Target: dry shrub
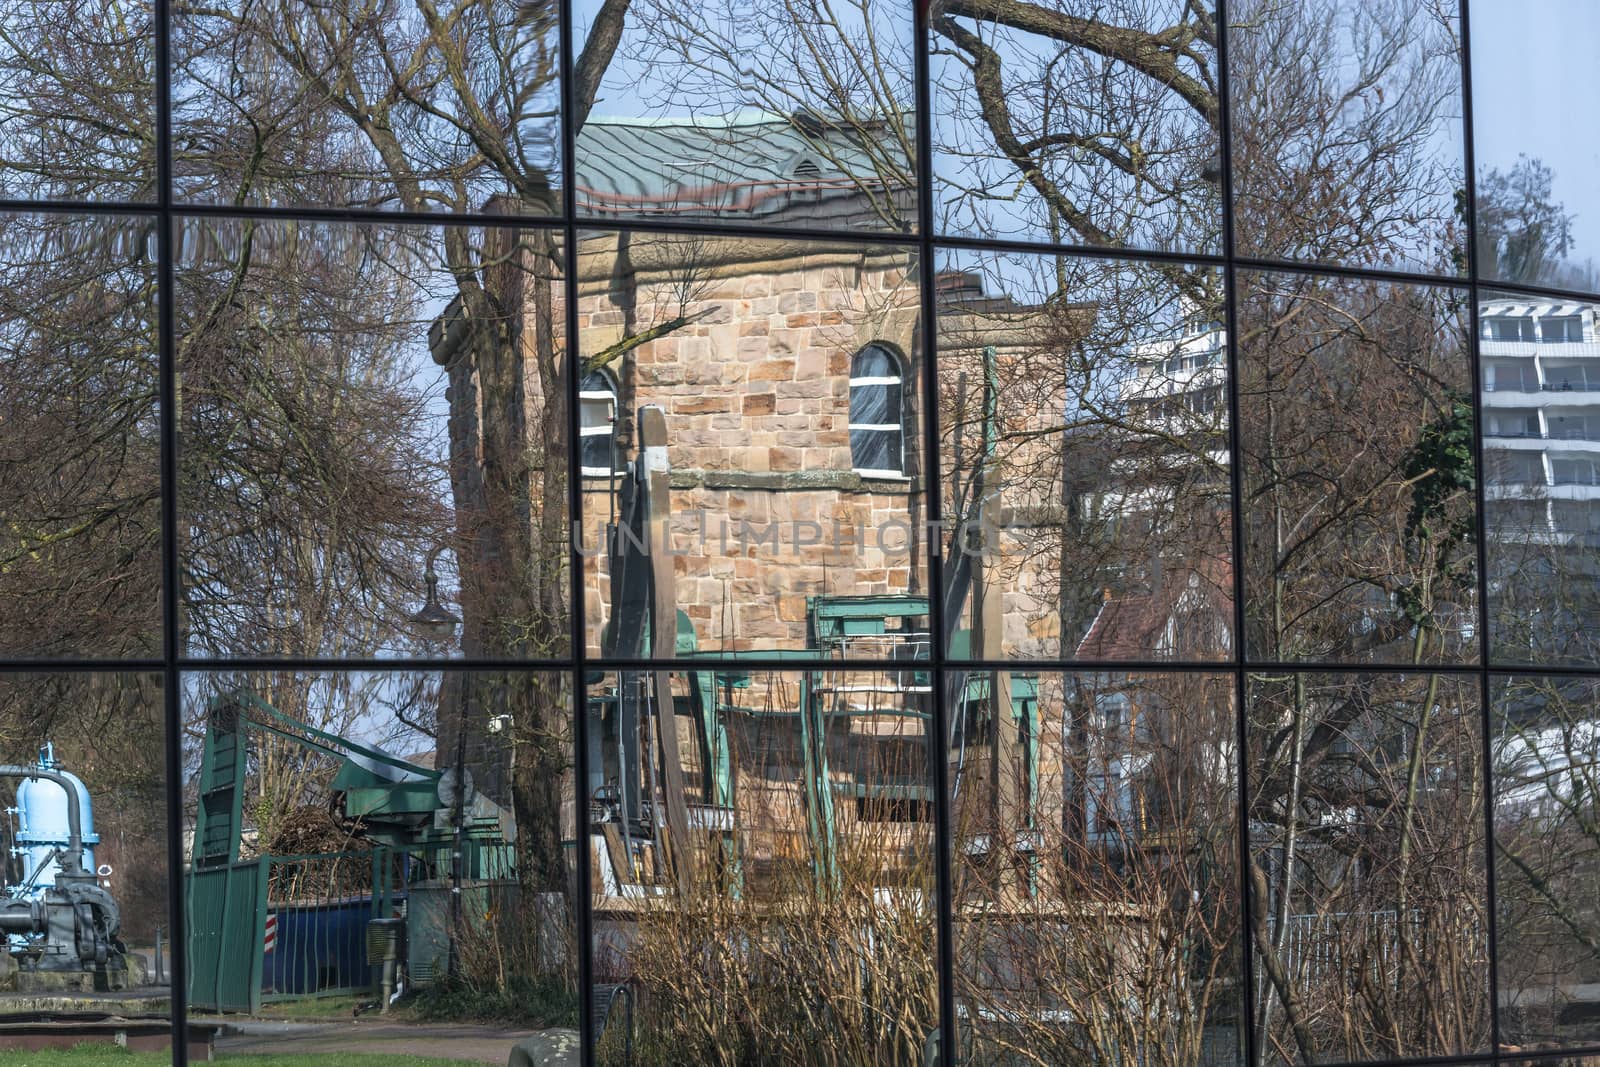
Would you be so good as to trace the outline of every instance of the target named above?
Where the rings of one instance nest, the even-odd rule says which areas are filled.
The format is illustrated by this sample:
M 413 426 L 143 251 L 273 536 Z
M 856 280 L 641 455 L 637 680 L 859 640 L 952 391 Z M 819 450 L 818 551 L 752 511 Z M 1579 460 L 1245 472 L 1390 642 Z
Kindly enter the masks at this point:
M 1061 843 L 1058 831 L 1043 835 L 1058 846 L 1039 855 L 1032 869 L 1033 891 L 997 892 L 989 879 L 958 874 L 956 993 L 962 1012 L 963 1062 L 988 1065 L 1139 1064 L 1143 1067 L 1191 1067 L 1197 1063 L 1234 1062 L 1237 1052 L 1239 938 L 1234 867 L 1211 848 L 1230 842 L 1225 831 L 1212 840 L 1194 839 L 1158 852 L 1126 848 L 1123 855 Z
M 642 1064 L 701 1064 L 728 1067 L 776 1063 L 827 1066 L 919 1063 L 937 1020 L 936 948 L 931 885 L 915 884 L 884 888 L 881 864 L 863 848 L 845 843 L 835 886 L 815 885 L 807 867 L 789 870 L 779 886 L 749 887 L 737 894 L 716 890 L 714 878 L 699 879 L 690 895 L 659 898 L 640 915 L 627 946 L 600 967 L 630 978 L 638 994 L 635 1055 Z M 622 1063 L 621 1038 L 608 1037 L 601 1049 L 603 1063 Z
M 576 1026 L 578 1017 L 576 942 L 566 901 L 560 893 L 540 894 L 531 907 L 521 907 L 518 887 L 510 882 L 475 887 L 464 894 L 463 912 L 455 927 L 457 974 L 420 995 L 413 1010 L 419 1017 L 429 1019 L 495 1019 L 537 1027 Z

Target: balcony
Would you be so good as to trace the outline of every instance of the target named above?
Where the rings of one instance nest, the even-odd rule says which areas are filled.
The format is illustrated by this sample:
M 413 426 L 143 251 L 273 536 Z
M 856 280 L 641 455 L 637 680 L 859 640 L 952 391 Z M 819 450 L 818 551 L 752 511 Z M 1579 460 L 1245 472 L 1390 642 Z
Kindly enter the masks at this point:
M 1530 378 L 1526 378 L 1519 382 L 1483 382 L 1483 392 L 1600 392 L 1600 381 L 1568 381 L 1546 382 L 1542 385 Z
M 1568 409 L 1576 407 L 1594 410 L 1599 402 L 1600 386 L 1590 389 L 1580 389 L 1575 386 L 1570 390 L 1542 387 L 1536 390 L 1514 390 L 1503 386 L 1493 389 L 1485 388 L 1481 395 L 1482 406 L 1502 413 L 1507 410 L 1544 411 Z
M 1600 342 L 1590 341 L 1578 342 L 1556 341 L 1498 340 L 1492 338 L 1483 338 L 1479 344 L 1481 354 L 1486 357 L 1529 357 L 1538 356 L 1546 358 L 1585 358 L 1600 357 Z
M 1549 484 L 1542 479 L 1491 479 L 1486 480 L 1484 490 L 1486 499 L 1494 501 L 1537 501 L 1541 500 L 1594 502 L 1600 500 L 1600 486 L 1592 483 L 1561 481 Z
M 1588 427 L 1586 428 L 1557 428 L 1546 431 L 1534 430 L 1519 430 L 1486 428 L 1482 435 L 1487 439 L 1511 440 L 1558 441 L 1582 444 L 1593 444 L 1600 443 L 1600 427 Z

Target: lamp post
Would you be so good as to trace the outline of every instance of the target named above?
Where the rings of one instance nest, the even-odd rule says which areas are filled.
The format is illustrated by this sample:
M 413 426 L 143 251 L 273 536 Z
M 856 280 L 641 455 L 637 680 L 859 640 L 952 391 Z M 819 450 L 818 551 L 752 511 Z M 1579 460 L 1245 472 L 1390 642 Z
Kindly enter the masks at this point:
M 456 724 L 454 771 L 454 786 L 448 799 L 452 812 L 453 836 L 452 842 L 449 951 L 448 972 L 453 978 L 459 971 L 457 941 L 462 915 L 461 895 L 464 878 L 464 808 L 467 785 L 465 769 L 465 724 L 463 715 Z M 425 638 L 439 644 L 446 644 L 454 638 L 460 618 L 440 604 L 438 596 L 438 579 L 435 562 L 443 546 L 435 546 L 428 555 L 425 568 L 426 597 L 424 605 L 409 618 Z M 452 688 L 447 682 L 441 685 L 441 723 Z
M 431 641 L 443 644 L 449 642 L 454 636 L 461 619 L 440 604 L 438 597 L 438 576 L 434 568 L 435 562 L 443 546 L 436 546 L 430 552 L 427 558 L 425 571 L 426 595 L 423 607 L 410 616 L 410 620 L 422 634 Z

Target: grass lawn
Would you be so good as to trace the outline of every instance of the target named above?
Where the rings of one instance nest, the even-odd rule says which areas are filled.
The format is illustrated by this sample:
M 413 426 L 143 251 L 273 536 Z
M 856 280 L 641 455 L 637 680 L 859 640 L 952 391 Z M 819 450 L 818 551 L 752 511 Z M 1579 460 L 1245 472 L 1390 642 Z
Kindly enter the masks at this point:
M 0 1065 L 7 1067 L 171 1067 L 170 1054 L 165 1052 L 134 1053 L 113 1046 L 88 1045 L 69 1050 L 29 1051 L 0 1051 Z M 222 1056 L 216 1061 L 237 1064 L 241 1067 L 469 1067 L 458 1060 L 383 1054 L 361 1055 L 346 1053 L 327 1054 Z

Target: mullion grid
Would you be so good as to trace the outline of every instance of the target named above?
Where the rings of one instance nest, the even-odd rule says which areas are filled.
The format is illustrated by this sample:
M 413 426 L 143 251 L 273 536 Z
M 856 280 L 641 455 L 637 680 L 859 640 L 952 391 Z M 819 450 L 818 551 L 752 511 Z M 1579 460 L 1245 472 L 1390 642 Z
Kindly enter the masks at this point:
M 587 1067 L 596 1063 L 596 1036 L 593 1025 L 593 900 L 589 854 L 590 819 L 587 780 L 589 742 L 585 657 L 587 649 L 585 563 L 577 533 L 583 529 L 583 482 L 580 399 L 581 359 L 579 340 L 577 227 L 574 217 L 576 154 L 575 108 L 573 86 L 574 58 L 572 0 L 558 0 L 560 85 L 563 264 L 564 331 L 567 464 L 568 551 L 571 695 L 576 885 L 576 919 L 580 1061 Z
M 1465 224 L 1467 236 L 1469 346 L 1474 442 L 1477 576 L 1479 663 L 1482 667 L 1478 679 L 1484 807 L 1485 927 L 1488 949 L 1488 982 L 1490 1050 L 1497 1054 L 1504 1045 L 1501 1035 L 1498 954 L 1499 943 L 1496 869 L 1493 707 L 1490 669 L 1493 646 L 1489 619 L 1488 536 L 1485 484 L 1483 398 L 1480 315 L 1480 265 L 1477 236 L 1477 197 L 1473 118 L 1473 90 L 1468 42 L 1470 0 L 1459 0 L 1459 10 L 1462 44 L 1461 62 Z
M 950 736 L 945 663 L 947 650 L 942 546 L 932 537 L 923 538 L 927 561 L 932 697 L 927 749 L 934 802 L 934 856 L 935 864 L 940 1064 L 958 1063 L 960 1049 L 956 1015 L 953 850 L 952 817 L 947 746 Z M 918 0 L 914 28 L 914 87 L 918 119 L 915 124 L 920 320 L 923 372 L 923 457 L 920 465 L 925 508 L 933 523 L 943 522 L 942 455 L 938 416 L 938 317 L 932 197 L 931 3 Z
M 1228 0 L 1216 0 L 1216 40 L 1220 166 L 1226 347 L 1229 465 L 1232 567 L 1233 633 L 1231 649 L 1234 668 L 1232 682 L 1236 754 L 1235 778 L 1237 787 L 1235 810 L 1239 880 L 1238 889 L 1241 990 L 1240 1031 L 1235 1040 L 1248 1066 L 1260 1062 L 1255 1036 L 1255 972 L 1253 947 L 1248 917 L 1252 892 L 1249 823 L 1249 747 L 1247 673 L 1244 669 L 1247 630 L 1244 543 L 1243 489 L 1239 376 L 1239 334 L 1236 292 L 1237 277 L 1233 197 L 1232 102 L 1228 57 Z
M 1249 857 L 1247 677 L 1252 670 L 1335 671 L 1349 674 L 1415 672 L 1476 677 L 1480 697 L 1491 1047 L 1481 1054 L 1419 1058 L 1411 1062 L 1437 1064 L 1522 1063 L 1550 1054 L 1501 1052 L 1494 827 L 1492 689 L 1495 678 L 1517 670 L 1555 677 L 1594 678 L 1595 668 L 1494 663 L 1487 618 L 1488 583 L 1478 299 L 1484 286 L 1477 245 L 1469 0 L 1459 0 L 1468 269 L 1465 277 L 1286 262 L 1238 255 L 1234 242 L 1227 33 L 1220 32 L 1217 46 L 1221 144 L 1223 255 L 1192 255 L 934 235 L 928 4 L 916 4 L 916 99 L 923 121 L 916 123 L 918 234 L 851 233 L 850 241 L 914 249 L 919 258 L 924 405 L 924 498 L 935 521 L 942 505 L 936 396 L 938 365 L 934 278 L 937 251 L 962 249 L 1221 266 L 1225 276 L 1234 600 L 1232 657 L 1216 662 L 948 660 L 942 639 L 934 642 L 928 667 L 937 679 L 929 754 L 934 778 L 940 1032 L 943 1046 L 954 1051 L 956 1035 L 950 817 L 942 743 L 949 728 L 943 681 L 949 670 L 1017 669 L 1090 672 L 1154 670 L 1232 675 L 1237 729 L 1239 841 L 1242 883 Z M 1476 664 L 1416 668 L 1397 665 L 1255 661 L 1246 653 L 1240 467 L 1236 273 L 1241 267 L 1465 288 L 1468 294 L 1473 397 L 1479 657 Z M 247 217 L 378 224 L 470 225 L 559 230 L 564 238 L 567 374 L 568 500 L 572 522 L 581 530 L 583 497 L 578 476 L 577 368 L 579 364 L 577 240 L 582 229 L 841 239 L 837 232 L 647 219 L 579 218 L 575 202 L 575 129 L 564 120 L 560 217 L 442 216 L 377 210 L 240 208 L 177 204 L 173 198 L 170 0 L 154 0 L 157 201 L 131 204 L 0 200 L 0 211 L 94 215 L 152 215 L 157 218 L 162 580 L 162 656 L 119 660 L 6 657 L 0 673 L 156 670 L 162 674 L 172 989 L 173 1063 L 186 1066 L 186 925 L 182 846 L 181 688 L 185 672 L 211 669 L 368 670 L 544 669 L 570 672 L 580 843 L 588 814 L 581 780 L 588 748 L 584 709 L 586 675 L 590 669 L 696 667 L 698 659 L 619 661 L 587 654 L 582 558 L 575 543 L 569 553 L 572 610 L 570 655 L 552 659 L 501 661 L 425 657 L 333 660 L 313 657 L 190 657 L 182 649 L 178 503 L 173 228 L 185 216 Z M 584 1064 L 595 1062 L 590 1016 L 593 917 L 589 866 L 579 856 L 577 922 Z M 1254 961 L 1247 928 L 1242 924 L 1243 1052 L 1254 1063 Z M 562 114 L 572 115 L 572 0 L 560 0 Z M 943 633 L 942 546 L 926 541 L 933 629 Z M 1494 290 L 1557 299 L 1594 300 L 1589 292 L 1494 281 Z M 828 661 L 825 666 L 847 670 L 881 668 L 877 661 Z M 774 659 L 773 668 L 814 669 L 825 663 Z M 1563 1051 L 1569 1058 L 1600 1053 L 1596 1045 Z M 1217 25 L 1227 27 L 1227 0 L 1218 0 Z
M 178 491 L 177 365 L 174 245 L 171 60 L 172 22 L 171 0 L 154 0 L 157 193 L 158 351 L 162 528 L 162 685 L 166 778 L 166 812 L 170 963 L 168 971 L 172 1058 L 176 1067 L 186 1067 L 189 1062 L 187 984 L 188 915 L 183 848 L 183 783 L 181 675 L 178 664 L 182 651 L 179 625 L 181 568 L 178 545 L 179 516 Z

